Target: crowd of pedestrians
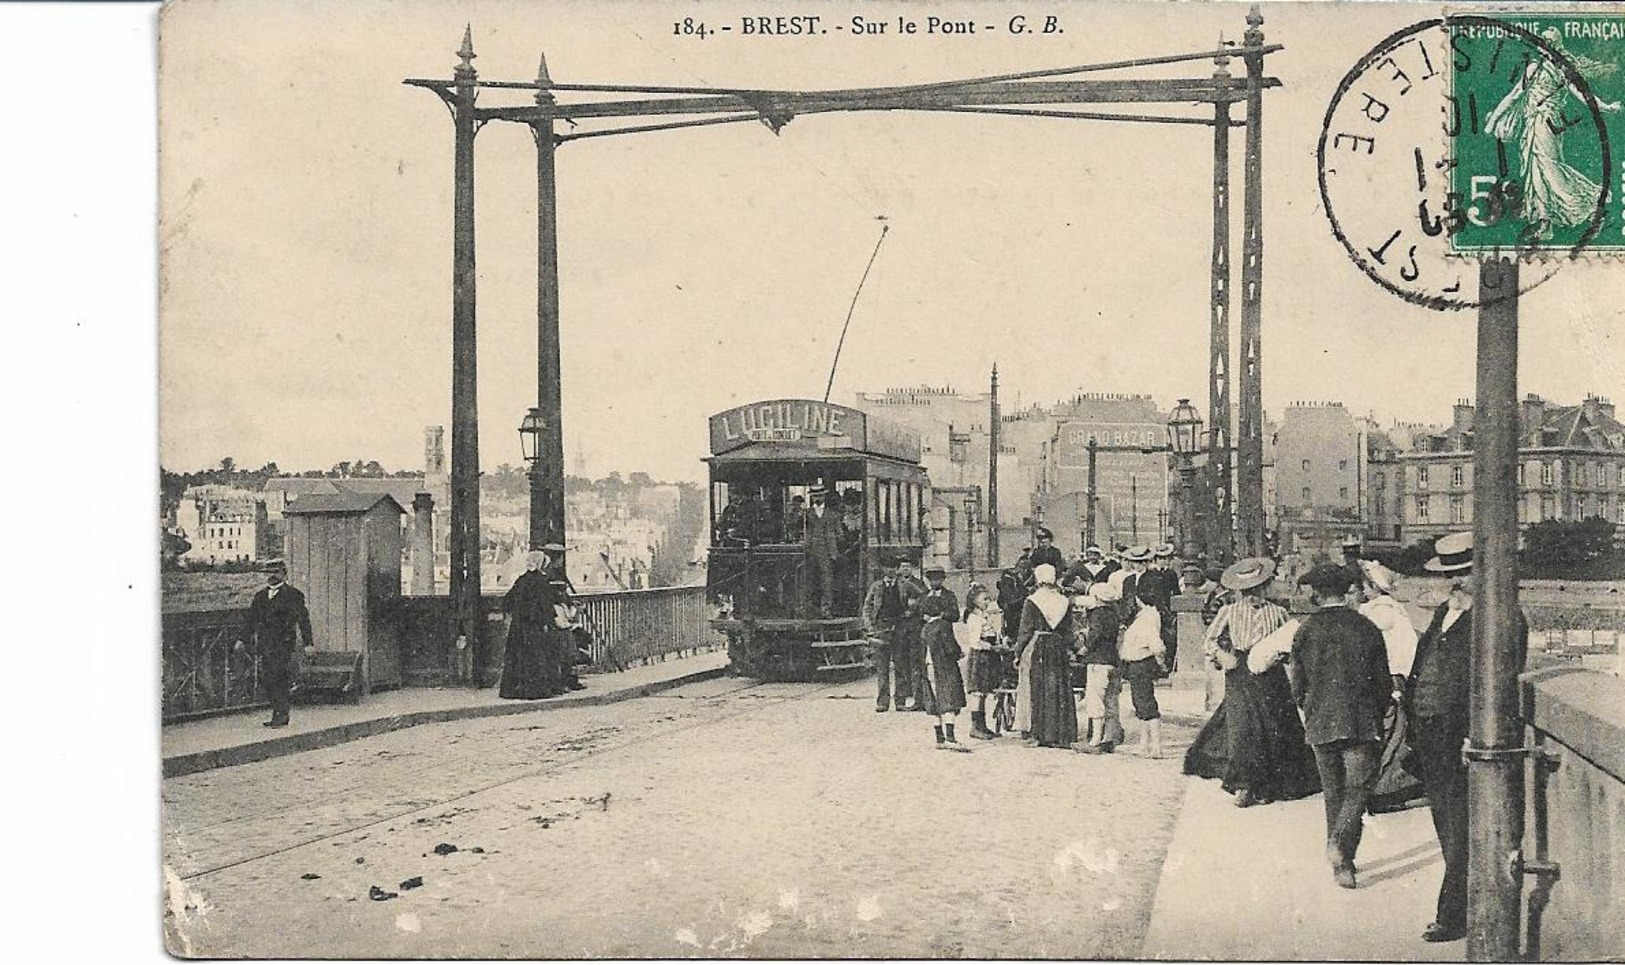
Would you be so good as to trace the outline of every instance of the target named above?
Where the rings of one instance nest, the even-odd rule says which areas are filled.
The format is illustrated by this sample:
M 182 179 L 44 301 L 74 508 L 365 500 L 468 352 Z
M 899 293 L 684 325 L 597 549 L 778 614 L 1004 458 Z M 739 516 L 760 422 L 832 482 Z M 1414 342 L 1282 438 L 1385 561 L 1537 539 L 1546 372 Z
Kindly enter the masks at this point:
M 990 697 L 1008 712 L 1010 729 L 1034 747 L 1075 748 L 1089 754 L 1111 753 L 1126 741 L 1119 705 L 1125 683 L 1130 693 L 1137 754 L 1161 757 L 1161 715 L 1154 684 L 1173 669 L 1172 599 L 1181 585 L 1172 568 L 1173 547 L 1123 547 L 1109 556 L 1095 546 L 1068 567 L 1049 531 L 1039 529 L 1033 546 L 991 588 L 972 582 L 962 604 L 943 583 L 945 571 L 932 567 L 920 574 L 908 558 L 888 561 L 864 598 L 863 621 L 873 649 L 877 676 L 876 712 L 922 711 L 931 715 L 938 748 L 966 752 L 956 730 L 959 713 L 970 705 L 970 737 L 986 741 L 1001 736 L 990 724 Z
M 1357 888 L 1356 859 L 1366 816 L 1427 800 L 1446 867 L 1432 918 L 1420 937 L 1429 942 L 1455 941 L 1466 932 L 1467 779 L 1462 750 L 1467 734 L 1470 675 L 1473 542 L 1471 532 L 1441 536 L 1426 570 L 1451 577 L 1450 592 L 1420 636 L 1394 593 L 1397 577 L 1388 567 L 1349 551 L 1343 564 L 1318 563 L 1296 581 L 1308 589 L 1313 612 L 1296 621 L 1264 594 L 1276 575 L 1276 562 L 1265 558 L 1239 561 L 1221 575 L 1222 591 L 1231 595 L 1207 628 L 1204 649 L 1211 663 L 1225 670 L 1225 699 L 1186 754 L 1186 772 L 1219 778 L 1241 808 L 1321 792 L 1325 809 L 1325 858 L 1339 887 Z M 1527 650 L 1527 622 L 1519 612 L 1514 635 Z
M 1466 926 L 1466 770 L 1460 755 L 1467 729 L 1473 552 L 1470 532 L 1441 537 L 1425 569 L 1452 577 L 1451 593 L 1419 635 L 1395 593 L 1396 573 L 1348 545 L 1343 563 L 1317 563 L 1297 578 L 1313 610 L 1298 620 L 1270 594 L 1283 568 L 1274 558 L 1244 558 L 1218 574 L 1173 571 L 1173 547 L 1121 547 L 1110 555 L 1093 546 L 1067 567 L 1047 531 L 1039 530 L 1035 545 L 990 588 L 972 582 L 963 606 L 944 585 L 945 571 L 892 560 L 868 590 L 862 613 L 878 673 L 876 712 L 916 710 L 930 714 L 937 748 L 965 752 L 956 732 L 957 715 L 970 705 L 970 737 L 990 741 L 1000 736 L 989 720 L 989 698 L 1014 709 L 1008 725 L 1029 745 L 1109 754 L 1127 741 L 1120 695 L 1128 689 L 1134 752 L 1153 759 L 1162 755 L 1161 715 L 1154 684 L 1174 669 L 1173 596 L 1182 591 L 1208 594 L 1203 652 L 1209 664 L 1225 674 L 1225 697 L 1185 755 L 1185 772 L 1218 779 L 1240 808 L 1323 794 L 1326 859 L 1336 885 L 1356 888 L 1356 859 L 1367 815 L 1420 803 L 1425 795 L 1444 857 L 1445 875 L 1424 941 L 1441 942 L 1463 938 Z M 1527 644 L 1527 623 L 1518 615 L 1518 635 Z

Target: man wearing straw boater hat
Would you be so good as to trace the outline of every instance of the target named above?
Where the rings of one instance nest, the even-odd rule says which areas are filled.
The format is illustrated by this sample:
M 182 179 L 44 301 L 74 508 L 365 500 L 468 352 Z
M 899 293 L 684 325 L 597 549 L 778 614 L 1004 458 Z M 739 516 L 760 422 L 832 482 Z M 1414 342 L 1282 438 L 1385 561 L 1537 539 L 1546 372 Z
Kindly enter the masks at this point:
M 1444 536 L 1435 541 L 1435 556 L 1423 565 L 1426 570 L 1452 577 L 1449 598 L 1435 610 L 1431 622 L 1417 643 L 1407 688 L 1417 759 L 1445 865 L 1434 918 L 1421 935 L 1427 942 L 1448 942 L 1464 937 L 1466 929 L 1468 838 L 1468 776 L 1462 753 L 1468 732 L 1472 637 L 1470 612 L 1474 601 L 1471 580 L 1474 545 L 1471 531 Z M 1520 611 L 1514 636 L 1518 649 L 1515 665 L 1522 666 L 1527 646 L 1528 626 Z
M 1139 578 L 1136 591 L 1142 601 L 1157 608 L 1161 617 L 1160 630 L 1166 650 L 1166 661 L 1163 667 L 1163 677 L 1169 676 L 1176 668 L 1177 659 L 1177 637 L 1171 599 L 1180 592 L 1179 577 L 1171 565 L 1176 550 L 1171 543 L 1165 543 L 1153 548 L 1152 560 L 1146 572 Z

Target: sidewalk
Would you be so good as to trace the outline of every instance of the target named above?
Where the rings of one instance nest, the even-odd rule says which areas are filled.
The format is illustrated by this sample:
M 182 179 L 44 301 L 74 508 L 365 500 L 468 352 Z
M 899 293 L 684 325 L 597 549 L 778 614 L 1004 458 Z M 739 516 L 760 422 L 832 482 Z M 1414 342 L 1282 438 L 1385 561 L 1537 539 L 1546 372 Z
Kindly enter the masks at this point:
M 563 696 L 536 701 L 503 700 L 494 688 L 406 688 L 370 695 L 357 704 L 294 705 L 290 727 L 278 729 L 261 727 L 262 711 L 167 725 L 162 730 L 163 777 L 168 778 L 320 748 L 420 724 L 605 704 L 631 699 L 723 675 L 728 662 L 726 651 L 718 650 L 620 671 L 582 676 L 585 689 Z
M 1323 856 L 1324 813 L 1321 795 L 1296 801 L 1238 810 L 1216 781 L 1191 777 L 1160 877 L 1142 955 L 1146 959 L 1203 960 L 1464 961 L 1465 943 L 1424 944 L 1419 935 L 1432 918 L 1443 867 L 1427 807 L 1368 817 L 1357 860 L 1359 888 L 1349 892 L 1336 886 Z

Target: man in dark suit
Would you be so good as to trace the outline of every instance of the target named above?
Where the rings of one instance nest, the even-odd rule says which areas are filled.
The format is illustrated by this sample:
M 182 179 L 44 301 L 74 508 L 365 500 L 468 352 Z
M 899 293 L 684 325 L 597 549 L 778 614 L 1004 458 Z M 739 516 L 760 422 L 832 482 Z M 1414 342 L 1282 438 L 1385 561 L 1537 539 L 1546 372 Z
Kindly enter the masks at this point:
M 1391 692 L 1384 638 L 1375 623 L 1348 606 L 1351 584 L 1346 567 L 1323 562 L 1313 568 L 1299 580 L 1310 587 L 1318 611 L 1304 618 L 1291 643 L 1291 654 L 1297 674 L 1307 742 L 1312 746 L 1322 783 L 1327 831 L 1326 852 L 1337 885 L 1351 889 L 1356 887 L 1354 858 L 1362 836 L 1364 811 L 1379 772 L 1384 718 Z
M 896 561 L 888 559 L 881 564 L 881 577 L 869 586 L 862 609 L 864 626 L 872 647 L 877 679 L 876 713 L 890 710 L 893 697 L 892 680 L 894 672 L 896 681 L 896 708 L 901 711 L 905 695 L 912 692 L 913 683 L 898 637 L 898 628 L 904 613 L 903 590 L 897 574 Z
M 822 488 L 812 491 L 812 507 L 806 516 L 806 555 L 812 576 L 808 590 L 809 599 L 816 592 L 819 615 L 826 618 L 831 616 L 835 583 L 835 571 L 843 541 L 840 510 L 828 505 L 828 493 Z M 816 591 L 811 588 L 816 583 Z
M 1054 544 L 1052 531 L 1040 526 L 1035 532 L 1036 544 L 1029 558 L 1029 570 L 1039 565 L 1046 564 L 1053 566 L 1057 574 L 1065 573 L 1067 567 L 1060 550 Z
M 1468 772 L 1461 753 L 1468 734 L 1470 681 L 1473 542 L 1471 531 L 1443 536 L 1435 542 L 1435 556 L 1424 565 L 1426 570 L 1453 576 L 1450 598 L 1436 609 L 1427 630 L 1420 637 L 1407 684 L 1407 698 L 1411 714 L 1412 740 L 1445 865 L 1434 918 L 1421 935 L 1429 943 L 1461 940 L 1466 933 L 1468 837 Z M 1528 623 L 1520 611 L 1514 632 L 1520 648 L 1515 663 L 1522 666 L 1527 647 Z
M 1151 564 L 1138 579 L 1135 590 L 1140 599 L 1158 610 L 1160 617 L 1160 634 L 1166 650 L 1167 659 L 1162 675 L 1166 677 L 1176 669 L 1177 635 L 1171 599 L 1180 592 L 1178 573 L 1171 567 L 1175 549 L 1172 544 L 1165 543 L 1155 547 Z
M 260 657 L 259 676 L 272 708 L 272 718 L 263 724 L 268 727 L 285 727 L 289 724 L 294 652 L 296 641 L 302 634 L 306 656 L 315 652 L 314 637 L 304 595 L 286 582 L 286 567 L 281 561 L 271 561 L 267 571 L 267 586 L 256 593 L 249 607 L 241 639 L 235 642 L 237 652 L 245 652 L 251 648 Z

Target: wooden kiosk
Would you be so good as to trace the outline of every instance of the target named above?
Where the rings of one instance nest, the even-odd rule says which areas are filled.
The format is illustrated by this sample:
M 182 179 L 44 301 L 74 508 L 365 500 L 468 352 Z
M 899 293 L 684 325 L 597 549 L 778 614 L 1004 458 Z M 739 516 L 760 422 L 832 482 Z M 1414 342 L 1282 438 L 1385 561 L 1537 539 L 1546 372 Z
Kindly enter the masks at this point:
M 288 505 L 286 556 L 290 582 L 305 593 L 315 637 L 317 656 L 306 661 L 299 678 L 301 692 L 333 691 L 355 700 L 375 689 L 399 687 L 402 677 L 398 632 L 389 615 L 388 604 L 401 595 L 402 517 L 406 510 L 388 494 L 341 492 L 330 494 L 306 494 Z

